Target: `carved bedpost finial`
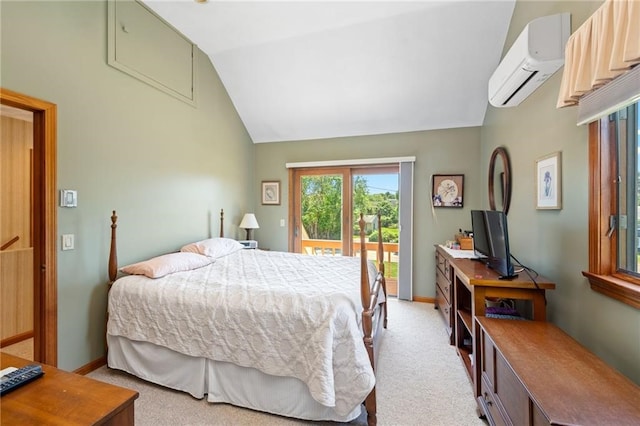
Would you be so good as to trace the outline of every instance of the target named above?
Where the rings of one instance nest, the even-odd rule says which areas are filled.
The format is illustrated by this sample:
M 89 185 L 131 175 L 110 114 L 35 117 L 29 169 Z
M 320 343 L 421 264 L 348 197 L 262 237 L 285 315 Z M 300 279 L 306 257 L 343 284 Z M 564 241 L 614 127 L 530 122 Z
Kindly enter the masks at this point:
M 361 300 L 362 306 L 364 310 L 368 309 L 370 296 L 370 286 L 368 274 L 367 261 L 367 251 L 365 233 L 365 222 L 363 217 L 363 213 L 360 213 L 360 219 L 358 223 L 360 228 L 360 246 L 361 268 Z
M 365 222 L 363 218 L 363 213 L 360 213 L 360 218 L 358 222 L 360 230 L 360 235 L 361 241 L 364 241 L 365 235 Z

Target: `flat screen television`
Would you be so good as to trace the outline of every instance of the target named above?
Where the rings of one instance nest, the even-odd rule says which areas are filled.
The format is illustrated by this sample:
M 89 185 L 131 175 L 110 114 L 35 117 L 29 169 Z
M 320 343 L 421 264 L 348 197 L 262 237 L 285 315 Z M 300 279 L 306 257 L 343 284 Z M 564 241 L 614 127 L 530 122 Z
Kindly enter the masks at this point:
M 486 225 L 484 211 L 482 210 L 472 210 L 471 213 L 472 224 L 473 240 L 473 246 L 476 256 L 482 259 L 488 258 L 491 254 L 488 237 L 486 231 Z
M 516 277 L 510 254 L 508 233 L 507 218 L 503 211 L 485 210 L 480 211 L 472 211 L 472 225 L 474 236 L 474 249 L 487 256 L 486 262 L 488 267 L 494 270 L 499 274 L 501 279 L 508 279 Z M 477 234 L 479 238 L 477 249 L 475 240 Z M 489 253 L 482 253 L 483 250 Z

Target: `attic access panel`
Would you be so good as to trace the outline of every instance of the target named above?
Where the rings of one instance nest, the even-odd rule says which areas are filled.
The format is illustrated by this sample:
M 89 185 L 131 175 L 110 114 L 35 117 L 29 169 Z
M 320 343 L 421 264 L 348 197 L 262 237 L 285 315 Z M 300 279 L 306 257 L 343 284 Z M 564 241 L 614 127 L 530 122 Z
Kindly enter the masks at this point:
M 108 0 L 108 64 L 166 93 L 195 106 L 195 85 L 194 44 L 179 32 L 138 1 L 126 1 Z

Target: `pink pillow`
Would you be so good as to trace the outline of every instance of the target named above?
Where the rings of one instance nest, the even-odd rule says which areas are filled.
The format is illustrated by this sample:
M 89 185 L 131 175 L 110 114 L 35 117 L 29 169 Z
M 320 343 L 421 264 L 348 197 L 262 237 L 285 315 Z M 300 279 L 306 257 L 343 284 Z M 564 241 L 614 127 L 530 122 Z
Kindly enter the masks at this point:
M 144 275 L 150 278 L 159 278 L 171 273 L 196 269 L 207 265 L 213 263 L 214 259 L 195 253 L 185 253 L 180 252 L 176 253 L 172 253 L 152 258 L 148 260 L 125 266 L 119 269 L 125 273 L 135 275 Z
M 186 245 L 181 248 L 181 252 L 185 252 L 198 253 L 209 257 L 215 259 L 235 252 L 244 249 L 244 246 L 237 241 L 229 238 L 211 238 Z

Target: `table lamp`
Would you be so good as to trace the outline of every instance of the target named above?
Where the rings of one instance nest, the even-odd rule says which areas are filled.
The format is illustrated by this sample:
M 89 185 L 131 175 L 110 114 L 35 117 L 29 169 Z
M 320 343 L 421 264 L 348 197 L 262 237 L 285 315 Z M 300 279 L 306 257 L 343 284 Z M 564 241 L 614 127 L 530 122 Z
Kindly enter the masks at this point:
M 246 239 L 251 241 L 251 233 L 252 229 L 258 229 L 259 225 L 254 214 L 252 213 L 246 213 L 243 218 L 239 226 L 241 228 L 246 229 Z

